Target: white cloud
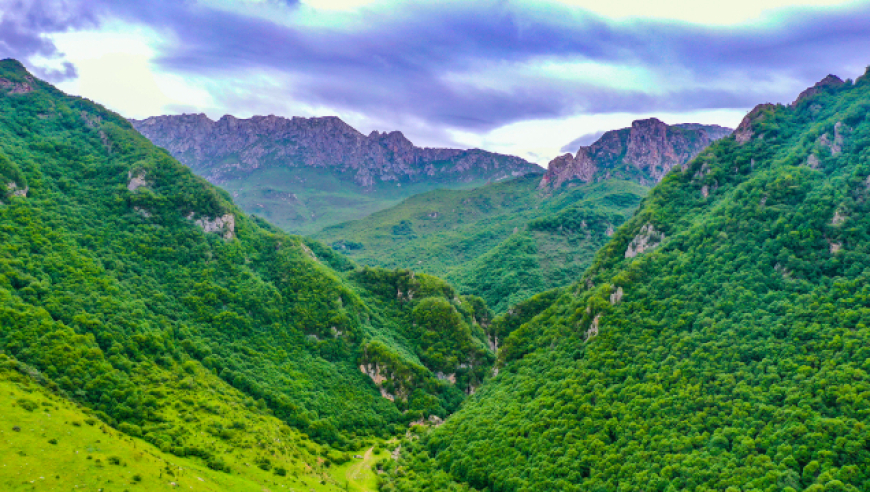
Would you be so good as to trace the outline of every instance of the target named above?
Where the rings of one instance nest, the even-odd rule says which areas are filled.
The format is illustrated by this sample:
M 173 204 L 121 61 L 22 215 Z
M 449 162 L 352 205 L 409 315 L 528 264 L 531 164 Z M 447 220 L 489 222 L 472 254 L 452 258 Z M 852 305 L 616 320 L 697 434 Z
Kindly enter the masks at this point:
M 669 124 L 688 123 L 717 124 L 735 128 L 749 109 L 720 109 L 674 113 L 642 114 L 615 113 L 592 115 L 580 115 L 562 119 L 530 120 L 515 123 L 498 128 L 484 135 L 456 131 L 450 133 L 455 141 L 469 147 L 478 147 L 497 152 L 517 155 L 545 167 L 550 160 L 563 153 L 560 149 L 569 142 L 582 135 L 629 127 L 634 120 L 655 117 Z
M 85 31 L 57 34 L 50 36 L 56 45 L 77 68 L 80 77 L 57 84 L 59 88 L 69 93 L 91 99 L 127 117 L 140 118 L 165 113 L 169 108 L 181 106 L 196 108 L 210 107 L 214 104 L 208 92 L 188 78 L 156 71 L 152 62 L 157 53 L 154 47 L 159 41 L 153 32 L 128 26 L 112 26 L 98 31 Z
M 778 10 L 797 7 L 825 7 L 853 5 L 861 2 L 854 0 L 734 0 L 730 1 L 674 0 L 551 0 L 559 3 L 581 8 L 605 17 L 617 20 L 644 18 L 653 18 L 674 20 L 707 25 L 731 25 L 764 21 Z

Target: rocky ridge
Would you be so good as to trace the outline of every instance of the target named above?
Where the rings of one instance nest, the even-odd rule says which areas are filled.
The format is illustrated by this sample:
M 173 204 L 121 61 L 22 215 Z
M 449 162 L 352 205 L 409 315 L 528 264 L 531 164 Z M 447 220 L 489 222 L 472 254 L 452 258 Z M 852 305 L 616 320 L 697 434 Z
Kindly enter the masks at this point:
M 337 173 L 349 173 L 358 186 L 371 187 L 380 182 L 415 182 L 431 179 L 465 182 L 481 179 L 497 180 L 509 177 L 541 172 L 539 167 L 518 157 L 492 153 L 477 149 L 468 150 L 417 147 L 400 132 L 373 132 L 366 136 L 335 116 L 309 118 L 299 117 L 287 118 L 271 115 L 241 119 L 227 115 L 214 122 L 202 113 L 152 117 L 142 120 L 129 120 L 138 131 L 213 183 L 222 184 L 228 177 L 242 175 L 262 167 L 279 166 L 324 168 Z
M 540 189 L 558 188 L 565 182 L 576 179 L 584 183 L 614 177 L 625 177 L 647 185 L 656 183 L 675 166 L 681 166 L 693 158 L 712 142 L 731 134 L 732 129 L 714 125 L 688 124 L 668 125 L 655 118 L 634 121 L 631 127 L 607 132 L 592 145 L 580 148 L 576 155 L 565 154 L 552 160 L 539 185 Z

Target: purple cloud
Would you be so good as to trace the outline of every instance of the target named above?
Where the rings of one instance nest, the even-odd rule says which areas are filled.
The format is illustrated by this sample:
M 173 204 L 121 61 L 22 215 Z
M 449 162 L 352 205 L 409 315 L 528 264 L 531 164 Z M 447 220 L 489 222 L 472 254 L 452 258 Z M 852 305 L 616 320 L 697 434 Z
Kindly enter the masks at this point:
M 106 0 L 61 2 L 39 0 L 16 4 L 0 18 L 0 54 L 22 58 L 60 55 L 42 34 L 88 28 L 110 19 L 145 25 L 167 35 L 156 63 L 166 72 L 239 81 L 245 74 L 284 73 L 293 84 L 261 95 L 265 100 L 290 99 L 390 119 L 416 119 L 434 126 L 482 132 L 520 120 L 613 112 L 652 113 L 724 108 L 747 108 L 764 101 L 790 101 L 800 90 L 830 72 L 846 75 L 869 62 L 866 53 L 870 53 L 870 5 L 824 10 L 792 9 L 773 24 L 714 28 L 662 20 L 610 21 L 577 9 L 555 5 L 543 7 L 505 1 L 398 5 L 391 8 L 363 9 L 351 27 L 312 27 L 301 22 L 297 3 L 274 0 L 273 6 L 284 5 L 280 21 L 225 11 L 190 1 L 123 2 Z M 612 64 L 675 74 L 673 81 L 659 81 L 654 90 L 627 88 L 619 83 L 573 82 L 545 76 L 508 88 L 454 83 L 447 75 L 474 71 L 483 66 L 508 66 L 534 62 L 543 58 Z M 52 74 L 55 78 L 74 76 L 72 66 L 64 73 Z

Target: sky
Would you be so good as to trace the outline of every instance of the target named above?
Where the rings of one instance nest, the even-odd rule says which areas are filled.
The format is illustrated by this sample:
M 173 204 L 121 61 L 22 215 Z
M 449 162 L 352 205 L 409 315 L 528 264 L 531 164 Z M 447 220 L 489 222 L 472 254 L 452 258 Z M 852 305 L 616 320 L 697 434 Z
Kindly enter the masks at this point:
M 558 155 L 591 143 L 604 131 L 629 126 L 634 119 L 656 117 L 668 123 L 699 122 L 735 127 L 747 111 L 761 102 L 790 103 L 798 93 L 831 72 L 845 79 L 860 77 L 870 63 L 870 2 L 835 0 L 764 0 L 742 1 L 667 0 L 425 1 L 381 0 L 0 0 L 0 58 L 16 58 L 36 74 L 71 94 L 87 97 L 129 118 L 196 112 L 217 119 L 223 115 L 338 116 L 362 132 L 400 130 L 418 146 L 477 148 L 517 155 L 543 165 Z

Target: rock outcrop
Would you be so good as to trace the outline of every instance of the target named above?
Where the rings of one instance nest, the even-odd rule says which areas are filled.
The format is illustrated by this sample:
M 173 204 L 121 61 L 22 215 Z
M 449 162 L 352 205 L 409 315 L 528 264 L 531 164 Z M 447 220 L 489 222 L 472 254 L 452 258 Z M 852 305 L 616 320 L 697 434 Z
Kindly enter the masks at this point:
M 6 186 L 9 196 L 26 197 L 29 190 L 28 186 L 20 187 L 16 182 L 9 182 Z
M 25 94 L 33 91 L 33 77 L 27 76 L 25 81 L 19 82 L 15 82 L 5 78 L 0 78 L 0 89 L 7 89 L 9 94 Z
M 766 112 L 773 110 L 776 106 L 770 103 L 763 104 L 759 104 L 745 116 L 733 133 L 738 144 L 743 145 L 753 138 L 755 134 L 753 127 L 754 124 L 763 120 L 765 116 Z
M 624 255 L 627 258 L 633 258 L 657 247 L 666 239 L 664 234 L 656 230 L 652 224 L 646 223 L 641 229 L 639 233 L 635 236 L 629 244 Z
M 359 368 L 361 372 L 369 376 L 378 388 L 382 397 L 391 401 L 395 401 L 396 396 L 386 391 L 386 390 L 383 386 L 388 380 L 387 371 L 382 369 L 378 363 L 372 364 L 361 364 Z
M 624 177 L 637 180 L 645 184 L 653 184 L 659 181 L 674 167 L 683 165 L 693 158 L 711 143 L 730 134 L 731 129 L 713 125 L 690 124 L 668 125 L 656 118 L 633 121 L 632 127 L 606 132 L 599 140 L 587 147 L 581 147 L 575 155 L 565 154 L 551 161 L 538 188 L 557 188 L 571 179 L 586 182 L 613 177 Z
M 305 118 L 301 117 L 255 116 L 249 119 L 240 119 L 227 115 L 214 122 L 203 114 L 185 114 L 173 116 L 159 116 L 141 120 L 129 120 L 138 131 L 213 183 L 221 184 L 231 177 L 245 174 L 259 168 L 277 166 L 322 168 L 335 173 L 350 173 L 355 183 L 369 188 L 380 182 L 416 182 L 436 178 L 443 180 L 463 182 L 481 179 L 496 180 L 507 177 L 542 172 L 539 167 L 517 157 L 492 153 L 476 149 L 468 150 L 417 147 L 400 132 L 381 133 L 376 131 L 366 136 L 336 117 Z
M 211 218 L 204 217 L 194 220 L 194 223 L 201 228 L 202 228 L 205 233 L 217 233 L 221 234 L 223 238 L 229 240 L 235 238 L 235 218 L 233 214 L 224 214 L 223 216 Z M 192 213 L 187 217 L 193 221 L 193 214 Z
M 811 87 L 803 91 L 790 105 L 790 106 L 794 107 L 801 101 L 817 94 L 827 88 L 834 88 L 842 85 L 846 82 L 834 75 L 830 74 Z

